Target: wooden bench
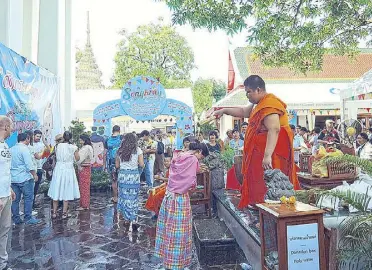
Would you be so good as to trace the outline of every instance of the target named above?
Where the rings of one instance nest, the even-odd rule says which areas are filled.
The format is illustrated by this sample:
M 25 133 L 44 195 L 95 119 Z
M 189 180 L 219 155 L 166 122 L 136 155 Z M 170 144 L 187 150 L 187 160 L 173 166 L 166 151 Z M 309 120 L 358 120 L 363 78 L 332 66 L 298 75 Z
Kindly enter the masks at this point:
M 191 205 L 200 205 L 204 204 L 206 213 L 209 218 L 211 217 L 211 189 L 210 172 L 208 171 L 206 172 L 198 173 L 197 176 L 197 187 L 196 189 L 189 192 Z

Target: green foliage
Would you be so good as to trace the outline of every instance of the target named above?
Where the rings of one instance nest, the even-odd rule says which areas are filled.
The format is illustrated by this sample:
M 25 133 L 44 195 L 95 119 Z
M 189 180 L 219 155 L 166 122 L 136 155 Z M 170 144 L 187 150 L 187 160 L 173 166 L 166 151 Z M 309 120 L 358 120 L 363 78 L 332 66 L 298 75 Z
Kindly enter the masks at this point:
M 233 166 L 235 153 L 234 154 L 234 150 L 231 147 L 227 145 L 227 147 L 225 144 L 225 148 L 223 152 L 222 153 L 221 157 L 225 165 L 225 168 L 228 170 Z
M 106 189 L 110 187 L 111 183 L 110 177 L 109 173 L 108 173 L 104 171 L 100 171 L 96 170 L 98 171 L 92 171 L 91 182 L 91 189 Z
M 199 115 L 204 111 L 210 109 L 212 106 L 213 102 L 219 101 L 221 99 L 226 95 L 226 84 L 220 81 L 213 79 L 205 79 L 200 78 L 193 84 L 192 91 L 195 108 L 196 113 Z
M 71 121 L 71 126 L 69 127 L 69 131 L 72 133 L 73 143 L 80 147 L 81 146 L 79 142 L 79 138 L 82 134 L 86 134 L 86 128 L 83 122 L 81 122 L 77 119 Z
M 185 38 L 178 34 L 173 26 L 163 25 L 161 22 L 156 24 L 140 25 L 134 33 L 128 34 L 124 29 L 121 33 L 123 38 L 118 45 L 118 51 L 115 57 L 116 66 L 113 79 L 114 87 L 121 88 L 130 79 L 138 75 L 151 76 L 159 80 L 165 88 L 173 88 L 184 87 L 185 85 L 190 86 L 190 72 L 194 67 L 194 56 L 192 51 Z
M 372 250 L 372 214 L 368 213 L 360 215 L 351 217 L 343 221 L 340 228 L 340 239 L 338 244 L 338 248 L 340 263 L 340 269 L 346 269 L 341 267 L 348 264 L 346 263 L 351 260 L 352 261 L 359 262 L 360 265 L 364 265 L 363 268 L 357 268 L 360 269 L 372 269 L 372 256 L 371 258 Z
M 212 94 L 213 102 L 216 102 L 222 99 L 226 95 L 227 85 L 223 82 L 219 80 L 212 79 L 213 87 Z
M 215 129 L 216 127 L 216 126 L 210 123 L 206 123 L 200 124 L 198 122 L 198 127 L 199 129 L 198 134 L 199 132 L 201 133 L 205 136 L 206 135 L 211 131 Z
M 326 197 L 337 198 L 359 210 L 358 215 L 346 218 L 340 225 L 340 231 L 338 247 L 338 251 L 340 268 L 347 265 L 351 261 L 356 262 L 365 269 L 372 269 L 372 259 L 370 255 L 372 254 L 372 216 L 371 212 L 368 212 L 368 206 L 372 198 L 368 194 L 369 190 L 367 190 L 365 194 L 356 193 L 349 190 L 345 191 L 323 190 L 319 190 L 315 192 L 318 203 L 321 204 L 321 200 Z
M 275 0 L 238 1 L 224 0 L 219 1 L 203 0 L 198 1 L 190 0 L 160 0 L 168 5 L 173 13 L 173 22 L 182 25 L 189 23 L 195 28 L 207 28 L 211 30 L 223 29 L 229 34 L 245 31 L 247 32 L 247 40 L 253 48 L 254 53 L 261 59 L 266 66 L 280 67 L 285 66 L 299 72 L 318 71 L 322 69 L 324 53 L 330 52 L 341 55 L 355 56 L 358 52 L 359 40 L 366 40 L 368 45 L 372 45 L 372 1 L 368 0 L 343 1 L 337 0 Z
M 329 197 L 333 199 L 336 198 L 340 199 L 342 201 L 347 204 L 352 206 L 361 212 L 366 212 L 368 208 L 368 206 L 372 198 L 368 195 L 369 190 L 366 191 L 366 194 L 363 194 L 355 192 L 349 190 L 345 191 L 335 190 L 320 190 L 316 192 L 317 202 L 317 204 L 321 205 L 323 199 Z
M 194 102 L 195 112 L 199 115 L 204 111 L 210 108 L 211 108 L 213 100 L 212 96 L 213 90 L 213 84 L 212 80 L 205 79 L 199 78 L 194 84 L 192 88 L 192 93 Z

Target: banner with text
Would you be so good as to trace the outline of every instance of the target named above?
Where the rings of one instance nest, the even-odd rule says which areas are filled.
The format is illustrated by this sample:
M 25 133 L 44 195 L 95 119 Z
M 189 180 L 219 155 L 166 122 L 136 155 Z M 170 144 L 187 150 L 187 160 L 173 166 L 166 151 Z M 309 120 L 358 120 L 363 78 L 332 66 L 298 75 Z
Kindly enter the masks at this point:
M 59 82 L 57 76 L 46 70 L 34 64 L 25 58 L 0 43 L 0 115 L 7 115 L 13 122 L 13 132 L 6 142 L 12 147 L 17 141 L 17 136 L 19 132 L 30 130 L 40 129 L 49 143 L 53 143 L 54 136 L 62 132 L 62 126 L 59 103 Z

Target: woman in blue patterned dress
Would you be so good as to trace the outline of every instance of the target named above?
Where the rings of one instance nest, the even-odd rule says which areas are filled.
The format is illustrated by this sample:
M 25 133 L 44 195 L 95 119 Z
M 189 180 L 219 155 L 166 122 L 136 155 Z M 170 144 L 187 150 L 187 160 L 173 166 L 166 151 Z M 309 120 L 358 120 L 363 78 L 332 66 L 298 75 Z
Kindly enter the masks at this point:
M 116 167 L 119 171 L 118 176 L 118 210 L 122 215 L 125 220 L 132 223 L 132 229 L 135 230 L 138 228 L 137 222 L 137 218 L 139 199 L 140 180 L 139 167 L 144 167 L 143 152 L 138 146 L 137 139 L 134 134 L 130 133 L 124 136 L 119 149 L 118 148 L 116 159 Z

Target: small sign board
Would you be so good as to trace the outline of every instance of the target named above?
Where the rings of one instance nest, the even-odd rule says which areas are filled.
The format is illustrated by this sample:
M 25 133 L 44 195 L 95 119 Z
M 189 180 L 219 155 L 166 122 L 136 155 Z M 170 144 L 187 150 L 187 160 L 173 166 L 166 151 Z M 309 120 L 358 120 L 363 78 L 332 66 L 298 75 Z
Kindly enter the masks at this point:
M 287 226 L 287 242 L 288 270 L 320 270 L 319 255 L 319 246 L 318 223 L 309 223 L 311 224 L 291 225 Z

